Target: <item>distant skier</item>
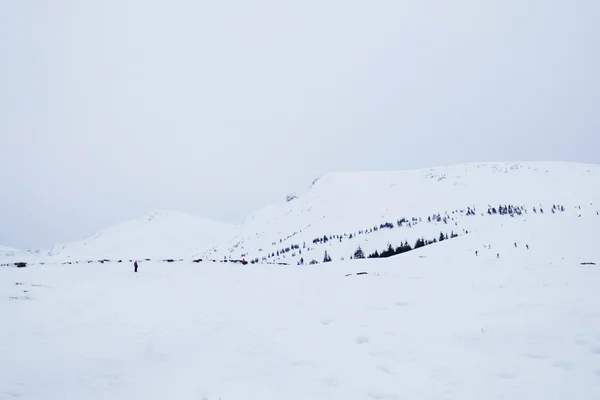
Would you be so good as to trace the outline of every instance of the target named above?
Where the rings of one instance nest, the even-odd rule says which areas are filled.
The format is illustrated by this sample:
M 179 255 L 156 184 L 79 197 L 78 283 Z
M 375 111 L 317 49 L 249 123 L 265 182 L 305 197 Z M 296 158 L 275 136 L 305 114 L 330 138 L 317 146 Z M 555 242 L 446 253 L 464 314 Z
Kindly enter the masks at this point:
M 136 272 L 137 274 L 138 270 L 138 264 L 137 259 L 134 263 L 134 272 Z

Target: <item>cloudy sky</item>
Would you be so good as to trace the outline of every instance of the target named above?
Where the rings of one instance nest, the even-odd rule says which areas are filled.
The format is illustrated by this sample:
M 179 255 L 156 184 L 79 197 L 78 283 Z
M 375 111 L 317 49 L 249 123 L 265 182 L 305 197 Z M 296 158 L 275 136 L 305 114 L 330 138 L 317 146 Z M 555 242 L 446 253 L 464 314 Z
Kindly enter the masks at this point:
M 79 1 L 55 0 L 51 2 L 0 1 L 0 139 L 2 159 L 0 170 L 0 245 L 34 249 L 86 237 L 100 228 L 159 209 L 171 209 L 238 223 L 251 211 L 292 192 L 305 190 L 316 175 L 339 170 L 390 170 L 479 161 L 555 160 L 600 163 L 600 3 L 596 0 L 482 0 L 433 1 L 279 0 L 169 1 L 127 0 Z

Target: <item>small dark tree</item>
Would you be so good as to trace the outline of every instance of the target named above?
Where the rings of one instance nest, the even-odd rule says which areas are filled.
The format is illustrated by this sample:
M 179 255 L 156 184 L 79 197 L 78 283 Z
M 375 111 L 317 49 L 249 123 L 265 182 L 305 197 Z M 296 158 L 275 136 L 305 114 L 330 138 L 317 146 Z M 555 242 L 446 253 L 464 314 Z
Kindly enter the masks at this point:
M 443 231 L 441 234 L 440 232 L 439 240 L 440 242 L 445 240 L 445 237 Z
M 377 250 L 375 250 L 375 252 L 369 255 L 368 258 L 379 258 L 380 256 Z
M 425 240 L 422 238 L 418 238 L 416 242 L 414 248 L 415 249 L 417 249 L 425 246 Z
M 380 254 L 380 257 L 385 258 L 393 256 L 396 254 L 394 249 L 391 244 L 388 244 L 388 245 L 387 249 Z
M 324 263 L 329 262 L 332 260 L 327 251 L 325 251 L 324 257 L 323 261 Z
M 355 251 L 353 255 L 354 259 L 364 259 L 365 257 L 364 253 L 360 246 L 359 246 L 357 250 Z
M 401 243 L 401 245 L 395 249 L 396 254 L 401 254 L 412 250 L 411 246 L 409 245 L 407 241 L 403 242 L 405 243 Z

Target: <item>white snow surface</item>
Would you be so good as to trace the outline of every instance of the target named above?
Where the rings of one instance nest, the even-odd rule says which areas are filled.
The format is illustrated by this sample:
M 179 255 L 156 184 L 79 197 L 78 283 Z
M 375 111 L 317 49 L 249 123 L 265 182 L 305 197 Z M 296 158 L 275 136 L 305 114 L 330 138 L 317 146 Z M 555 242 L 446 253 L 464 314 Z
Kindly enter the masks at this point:
M 320 177 L 306 193 L 296 196 L 293 200 L 276 203 L 250 215 L 241 226 L 237 227 L 233 238 L 217 245 L 199 255 L 220 259 L 224 257 L 257 259 L 261 262 L 280 262 L 296 264 L 302 257 L 306 263 L 312 259 L 321 262 L 326 249 L 334 260 L 348 259 L 360 245 L 366 254 L 384 250 L 388 243 L 396 246 L 405 241 L 414 246 L 416 238 L 434 239 L 442 232 L 446 234 L 484 231 L 502 226 L 511 217 L 486 214 L 489 206 L 510 205 L 523 207 L 527 212 L 515 219 L 524 220 L 553 217 L 552 208 L 558 204 L 565 208 L 564 213 L 572 216 L 595 217 L 600 209 L 600 165 L 552 162 L 529 162 L 525 163 L 495 163 L 465 164 L 409 171 L 332 173 Z M 386 222 L 394 224 L 396 228 L 360 235 L 359 230 L 367 230 Z M 314 238 L 339 234 L 343 240 L 331 240 L 325 244 L 313 244 Z M 420 218 L 417 223 L 398 228 L 395 223 L 401 218 Z M 427 218 L 435 214 L 448 217 L 446 223 L 428 222 Z M 299 246 L 301 251 L 282 252 L 293 245 Z M 477 211 L 474 215 L 466 215 L 469 206 Z
M 22 252 L 24 251 L 18 249 L 0 245 L 0 259 L 4 258 L 13 257 L 17 256 L 25 252 Z
M 233 232 L 231 226 L 172 212 L 160 212 L 101 231 L 94 237 L 52 250 L 49 256 L 28 252 L 9 258 L 15 262 L 30 256 L 28 267 L 0 266 L 0 399 L 93 399 L 290 400 L 311 399 L 446 400 L 600 399 L 600 253 L 598 229 L 600 221 L 600 166 L 562 163 L 506 163 L 456 166 L 415 171 L 329 174 L 322 177 L 306 193 L 253 214 Z M 421 237 L 430 238 L 453 231 L 461 236 L 386 259 L 348 260 L 359 244 L 367 253 Z M 227 262 L 190 262 L 194 253 L 218 258 L 260 257 L 263 263 L 243 265 Z M 375 232 L 344 236 L 404 217 L 417 222 Z M 519 215 L 487 214 L 489 206 L 510 205 L 525 210 Z M 296 266 L 299 258 L 321 260 L 326 249 L 335 261 L 309 266 Z M 298 243 L 302 248 L 262 260 L 265 254 Z M 153 258 L 135 273 L 128 258 Z M 114 262 L 67 264 L 63 261 L 110 259 Z M 312 243 L 313 237 L 341 235 L 324 243 Z M 162 258 L 185 258 L 185 262 L 158 262 Z M 447 222 L 426 221 L 431 215 L 446 218 Z M 289 266 L 267 264 L 285 261 Z
M 86 239 L 61 246 L 56 246 L 48 252 L 48 256 L 62 260 L 132 259 L 190 257 L 196 249 L 208 247 L 232 234 L 234 226 L 230 224 L 224 223 L 193 215 L 171 211 L 157 211 L 148 215 L 107 228 Z
M 290 400 L 323 399 L 427 400 L 450 399 L 555 400 L 600 398 L 600 265 L 586 264 L 600 261 L 597 239 L 598 219 L 564 214 L 554 217 L 509 221 L 506 225 L 460 237 L 387 259 L 355 260 L 307 266 L 245 265 L 226 263 L 141 263 L 140 272 L 134 274 L 130 264 L 43 265 L 24 268 L 0 268 L 0 399 L 91 399 Z

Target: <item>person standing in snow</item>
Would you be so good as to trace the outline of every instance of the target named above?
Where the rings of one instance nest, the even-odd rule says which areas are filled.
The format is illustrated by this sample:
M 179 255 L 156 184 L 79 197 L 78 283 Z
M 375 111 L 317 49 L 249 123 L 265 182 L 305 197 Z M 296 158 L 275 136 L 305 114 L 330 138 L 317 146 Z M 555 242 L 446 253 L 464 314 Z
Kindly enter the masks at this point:
M 137 259 L 134 263 L 134 272 L 136 272 L 137 274 L 138 270 L 138 264 Z

